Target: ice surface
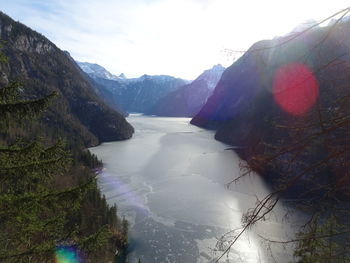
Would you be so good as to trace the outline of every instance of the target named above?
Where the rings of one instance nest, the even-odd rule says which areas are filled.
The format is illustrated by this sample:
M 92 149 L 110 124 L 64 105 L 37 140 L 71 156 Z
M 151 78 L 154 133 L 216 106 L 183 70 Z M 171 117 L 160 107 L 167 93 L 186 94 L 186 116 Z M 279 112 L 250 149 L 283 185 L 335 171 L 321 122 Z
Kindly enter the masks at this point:
M 259 176 L 253 175 L 244 178 L 227 188 L 227 184 L 240 175 L 239 163 L 241 162 L 233 151 L 227 150 L 229 146 L 214 140 L 212 132 L 190 125 L 188 118 L 163 118 L 132 115 L 127 119 L 135 128 L 136 132 L 131 140 L 107 143 L 90 149 L 104 161 L 105 169 L 99 178 L 99 186 L 111 204 L 117 203 L 121 211 L 131 222 L 130 236 L 132 249 L 131 259 L 141 258 L 142 262 L 150 263 L 165 262 L 179 263 L 212 262 L 223 252 L 215 252 L 216 238 L 229 231 L 240 227 L 242 214 L 254 205 L 258 197 L 262 197 L 270 192 Z M 276 239 L 284 239 L 295 231 L 291 221 L 280 220 L 287 210 L 280 205 L 268 220 L 255 227 L 241 238 L 230 251 L 229 262 L 271 262 L 271 257 L 258 238 L 257 234 Z M 287 262 L 292 259 L 290 250 L 277 247 L 272 250 L 278 262 Z M 223 248 L 229 244 L 224 242 Z M 227 262 L 226 257 L 222 262 Z

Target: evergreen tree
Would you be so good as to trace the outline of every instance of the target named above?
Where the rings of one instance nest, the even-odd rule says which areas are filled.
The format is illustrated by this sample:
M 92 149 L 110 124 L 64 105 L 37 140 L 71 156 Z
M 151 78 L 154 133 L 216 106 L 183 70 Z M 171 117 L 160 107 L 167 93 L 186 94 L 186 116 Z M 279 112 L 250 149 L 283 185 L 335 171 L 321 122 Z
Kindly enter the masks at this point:
M 73 156 L 65 150 L 65 145 L 60 141 L 53 145 L 47 146 L 42 139 L 31 140 L 23 137 L 14 140 L 10 130 L 20 125 L 27 126 L 36 117 L 46 109 L 52 99 L 57 96 L 55 92 L 44 97 L 33 99 L 23 99 L 21 85 L 15 81 L 5 86 L 0 88 L 0 227 L 0 262 L 53 262 L 55 249 L 61 246 L 71 246 L 76 247 L 86 252 L 97 251 L 104 245 L 111 236 L 112 228 L 116 233 L 117 223 L 116 206 L 110 209 L 105 200 L 97 189 L 96 181 L 91 175 L 89 169 L 75 168 L 80 176 L 75 176 L 71 166 Z M 86 153 L 81 153 L 81 162 L 88 162 L 88 166 L 95 167 L 100 163 L 96 157 Z M 96 215 L 90 219 L 86 219 L 87 209 L 96 209 Z M 73 182 L 64 187 L 58 187 L 57 182 L 65 181 L 69 177 Z M 7 59 L 0 51 L 0 63 L 7 63 Z M 91 204 L 91 199 L 95 199 L 95 204 Z M 126 240 L 124 236 L 118 239 Z M 122 246 L 127 245 L 124 240 Z
M 350 262 L 350 258 L 348 250 L 349 241 L 349 237 L 343 234 L 349 232 L 345 225 L 337 222 L 339 221 L 335 214 L 330 214 L 325 220 L 325 215 L 318 214 L 310 221 L 305 230 L 299 232 L 297 236 L 297 244 L 294 255 L 298 263 L 312 263 L 316 262 L 323 263 L 343 263 Z
M 124 235 L 126 236 L 128 232 L 129 226 L 129 225 L 128 221 L 124 218 L 123 217 L 122 224 L 122 231 L 123 235 Z
M 0 146 L 0 246 L 0 258 L 2 262 L 27 262 L 45 260 L 51 255 L 55 246 L 55 240 L 62 237 L 61 235 L 64 231 L 64 221 L 67 211 L 65 202 L 58 202 L 63 197 L 52 190 L 51 180 L 54 175 L 65 172 L 69 162 L 68 154 L 64 150 L 61 142 L 51 147 L 46 147 L 38 141 L 28 142 L 19 140 L 13 144 L 9 145 L 4 144 Z M 0 108 L 2 135 L 6 136 L 12 122 L 20 121 L 43 111 L 54 94 L 35 100 L 19 100 L 19 83 L 12 83 L 0 89 Z
M 45 147 L 40 141 L 27 142 L 23 139 L 19 139 L 14 143 L 0 145 L 0 234 L 0 262 L 22 262 L 43 261 L 52 256 L 56 240 L 63 237 L 65 217 L 70 208 L 64 200 L 68 197 L 52 190 L 52 177 L 66 172 L 69 162 L 69 156 L 64 150 L 64 145 L 60 142 L 50 147 Z M 12 83 L 0 89 L 0 108 L 2 137 L 5 139 L 12 123 L 17 123 L 38 114 L 44 110 L 55 94 L 32 100 L 23 100 L 19 98 L 20 88 L 19 83 Z M 76 203 L 70 207 L 77 207 Z

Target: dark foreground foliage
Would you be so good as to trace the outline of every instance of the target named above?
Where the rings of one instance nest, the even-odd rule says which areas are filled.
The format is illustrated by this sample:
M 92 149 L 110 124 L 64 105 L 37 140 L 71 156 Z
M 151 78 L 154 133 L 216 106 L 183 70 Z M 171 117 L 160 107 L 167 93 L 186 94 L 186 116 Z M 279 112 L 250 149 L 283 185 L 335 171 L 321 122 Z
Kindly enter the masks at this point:
M 34 119 L 40 115 L 57 96 L 56 92 L 29 99 L 23 97 L 22 86 L 14 81 L 0 87 L 0 246 L 0 262 L 53 262 L 55 258 L 55 252 L 58 247 L 74 247 L 79 252 L 86 262 L 112 262 L 116 249 L 126 252 L 127 242 L 127 222 L 117 217 L 117 206 L 109 206 L 97 187 L 96 180 L 96 175 L 93 169 L 101 166 L 100 161 L 89 152 L 82 150 L 83 145 L 78 145 L 67 138 L 55 141 L 52 137 L 34 138 L 31 127 L 35 127 Z M 1 64 L 8 64 L 8 59 L 1 54 Z

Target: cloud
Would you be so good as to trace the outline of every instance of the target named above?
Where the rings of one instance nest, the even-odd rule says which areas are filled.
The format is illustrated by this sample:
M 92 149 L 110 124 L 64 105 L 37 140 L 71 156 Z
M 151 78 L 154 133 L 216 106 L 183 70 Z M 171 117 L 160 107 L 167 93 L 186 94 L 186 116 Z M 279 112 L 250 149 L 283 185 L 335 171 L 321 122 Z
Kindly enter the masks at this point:
M 237 49 L 247 49 L 253 42 L 285 33 L 292 29 L 299 23 L 309 18 L 319 19 L 346 6 L 346 0 L 328 1 L 322 2 L 314 0 L 297 0 L 287 3 L 275 0 L 256 1 L 252 0 L 241 1 L 225 0 L 98 0 L 0 0 L 1 5 L 6 13 L 45 35 L 62 49 L 69 51 L 76 60 L 95 62 L 105 67 L 113 73 L 118 74 L 122 72 L 129 76 L 138 76 L 144 74 L 167 74 L 189 79 L 193 79 L 205 69 L 217 63 L 229 63 L 223 52 L 224 48 Z

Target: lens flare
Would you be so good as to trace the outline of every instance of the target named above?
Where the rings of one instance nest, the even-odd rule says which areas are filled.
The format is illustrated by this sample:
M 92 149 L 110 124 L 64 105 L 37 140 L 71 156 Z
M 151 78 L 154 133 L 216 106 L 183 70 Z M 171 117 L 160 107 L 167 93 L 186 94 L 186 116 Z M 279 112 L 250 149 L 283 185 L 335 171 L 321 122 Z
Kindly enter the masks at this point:
M 124 183 L 123 181 L 119 179 L 117 175 L 110 174 L 105 167 L 103 170 L 98 172 L 98 183 L 105 195 L 107 200 L 112 203 L 118 202 L 121 203 L 126 202 L 131 205 L 135 208 L 141 213 L 146 216 L 149 216 L 149 212 L 144 203 L 142 199 L 143 194 L 140 195 L 140 191 L 142 193 L 143 189 L 140 187 L 132 188 L 128 183 Z
M 273 95 L 275 100 L 280 107 L 285 111 L 291 114 L 296 116 L 300 116 L 304 114 L 314 105 L 317 100 L 318 96 L 318 85 L 316 80 L 313 74 L 309 68 L 305 65 L 297 63 L 292 63 L 283 66 L 278 69 L 275 74 L 273 84 Z
M 80 254 L 77 248 L 72 246 L 59 246 L 56 248 L 55 255 L 55 263 L 83 263 L 83 261 L 81 259 Z

